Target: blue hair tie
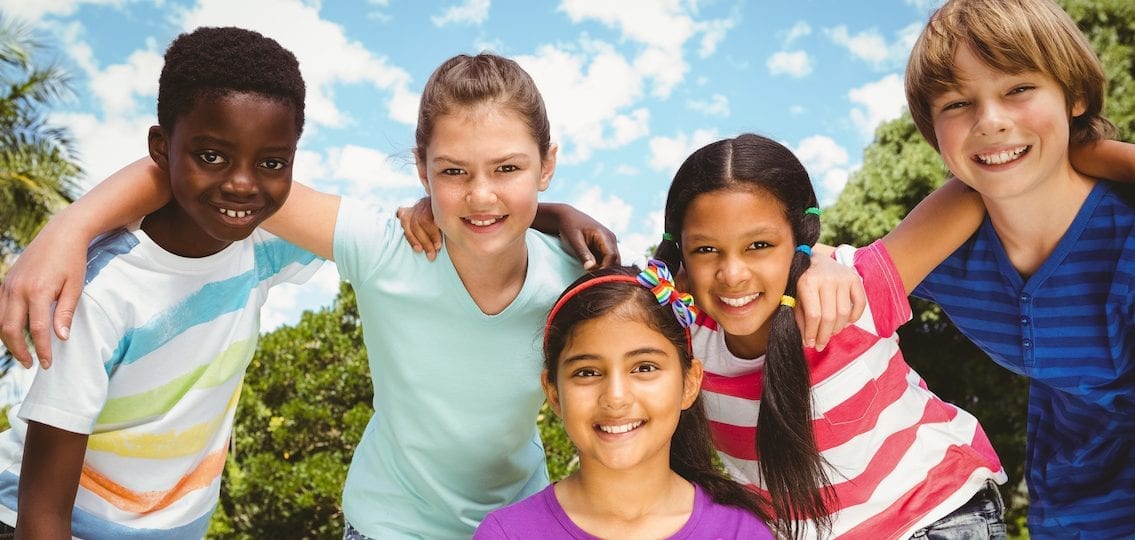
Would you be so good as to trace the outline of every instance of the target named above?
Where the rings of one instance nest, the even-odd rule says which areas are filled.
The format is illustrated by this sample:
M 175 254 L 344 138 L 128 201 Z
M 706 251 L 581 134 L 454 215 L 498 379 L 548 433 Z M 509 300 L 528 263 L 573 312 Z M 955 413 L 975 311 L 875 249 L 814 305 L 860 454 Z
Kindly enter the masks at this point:
M 804 254 L 810 257 L 812 254 L 812 250 L 810 246 L 804 244 L 796 246 L 795 250 Z

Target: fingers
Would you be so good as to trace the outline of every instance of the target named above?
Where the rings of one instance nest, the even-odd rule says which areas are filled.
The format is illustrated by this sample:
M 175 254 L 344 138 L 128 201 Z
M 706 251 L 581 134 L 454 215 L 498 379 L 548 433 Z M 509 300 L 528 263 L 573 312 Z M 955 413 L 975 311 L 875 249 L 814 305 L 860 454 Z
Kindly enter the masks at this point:
M 817 340 L 823 325 L 822 309 L 824 304 L 820 288 L 812 283 L 807 273 L 800 278 L 797 289 L 797 306 L 794 310 L 803 341 L 803 346 L 811 348 L 817 348 Z
M 404 207 L 399 207 L 395 212 L 396 219 L 398 219 L 403 230 L 404 237 L 414 251 L 419 253 L 423 251 L 421 243 L 411 229 L 412 224 L 408 216 L 411 209 Z
M 597 252 L 600 256 L 600 267 L 603 268 L 620 265 L 621 260 L 616 237 L 608 230 L 604 230 L 602 234 L 598 237 L 597 243 L 599 248 Z
M 851 304 L 847 324 L 851 324 L 860 319 L 863 315 L 866 309 L 867 304 L 867 300 L 864 286 L 862 280 L 852 281 L 850 298 Z
M 25 340 L 24 327 L 27 321 L 27 306 L 20 297 L 11 293 L 6 284 L 2 298 L 3 304 L 3 319 L 0 325 L 0 339 L 13 357 L 25 368 L 30 368 L 32 364 L 32 359 Z
M 569 246 L 586 271 L 590 271 L 596 268 L 596 261 L 590 247 L 586 236 L 582 234 L 568 234 L 564 240 Z
M 415 252 L 424 253 L 430 261 L 434 261 L 441 246 L 441 234 L 434 222 L 428 203 L 428 199 L 422 199 L 427 202 L 424 208 L 421 200 L 413 208 L 401 207 L 395 213 L 403 229 L 404 236 Z
M 39 359 L 42 368 L 49 368 L 52 362 L 51 351 L 51 338 L 50 334 L 52 330 L 51 319 L 51 300 L 32 298 L 28 308 L 28 328 L 34 348 Z

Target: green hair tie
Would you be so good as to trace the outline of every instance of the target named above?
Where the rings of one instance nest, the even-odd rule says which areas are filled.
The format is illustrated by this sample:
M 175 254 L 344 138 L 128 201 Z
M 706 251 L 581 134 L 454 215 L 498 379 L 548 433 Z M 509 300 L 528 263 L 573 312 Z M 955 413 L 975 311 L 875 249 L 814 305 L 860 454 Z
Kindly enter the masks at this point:
M 821 210 L 817 207 L 809 207 L 803 212 L 806 214 L 812 214 L 818 216 L 822 215 L 821 214 Z
M 662 237 L 665 242 L 666 241 L 674 241 L 674 237 L 671 234 L 663 232 Z

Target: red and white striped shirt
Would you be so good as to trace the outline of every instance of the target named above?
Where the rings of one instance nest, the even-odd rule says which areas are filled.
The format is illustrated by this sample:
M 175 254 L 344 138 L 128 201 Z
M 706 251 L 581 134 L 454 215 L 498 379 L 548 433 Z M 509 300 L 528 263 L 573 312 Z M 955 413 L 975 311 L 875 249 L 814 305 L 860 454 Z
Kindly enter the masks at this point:
M 910 306 L 895 266 L 881 241 L 858 250 L 845 246 L 836 250 L 837 261 L 855 268 L 863 279 L 869 307 L 858 321 L 835 336 L 823 352 L 808 349 L 804 352 L 811 372 L 815 436 L 839 502 L 833 521 L 833 536 L 851 538 L 904 538 L 954 511 L 981 489 L 988 478 L 1003 484 L 1007 479 L 996 454 L 978 421 L 969 413 L 937 397 L 903 358 L 895 330 L 911 318 Z M 725 346 L 724 333 L 704 313 L 692 328 L 693 351 L 705 365 L 702 395 L 709 416 L 714 442 L 731 477 L 762 491 L 754 442 L 761 392 L 764 357 L 750 360 L 735 358 Z

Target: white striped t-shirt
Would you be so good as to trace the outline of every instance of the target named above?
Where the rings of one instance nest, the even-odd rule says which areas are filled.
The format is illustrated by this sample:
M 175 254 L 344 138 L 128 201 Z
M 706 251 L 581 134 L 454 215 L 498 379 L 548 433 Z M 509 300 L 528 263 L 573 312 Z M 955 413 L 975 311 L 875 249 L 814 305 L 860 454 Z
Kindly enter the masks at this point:
M 837 261 L 855 268 L 863 279 L 869 307 L 858 321 L 835 336 L 823 352 L 805 349 L 812 380 L 814 432 L 838 500 L 838 509 L 833 518 L 833 536 L 849 538 L 908 538 L 915 531 L 939 520 L 969 500 L 990 479 L 1003 484 L 1007 478 L 983 429 L 971 414 L 935 396 L 902 356 L 895 330 L 912 317 L 904 288 L 891 259 L 880 241 L 860 250 L 844 246 L 836 250 Z M 723 330 L 703 314 L 692 328 L 693 351 L 705 365 L 702 395 L 709 416 L 714 442 L 725 465 L 732 477 L 762 491 L 755 445 L 756 425 L 760 402 L 764 357 L 750 360 L 736 358 L 726 348 Z

